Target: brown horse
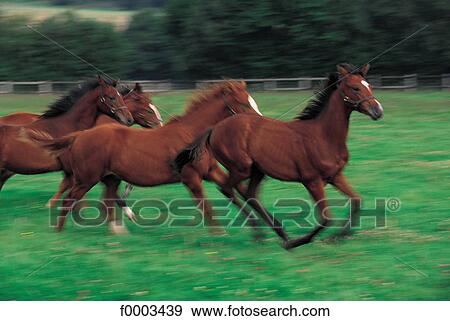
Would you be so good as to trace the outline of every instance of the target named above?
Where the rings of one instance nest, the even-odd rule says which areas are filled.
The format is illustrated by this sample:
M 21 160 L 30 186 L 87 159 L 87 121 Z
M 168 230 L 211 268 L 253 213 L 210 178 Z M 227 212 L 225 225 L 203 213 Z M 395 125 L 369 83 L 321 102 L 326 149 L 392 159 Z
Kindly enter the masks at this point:
M 246 90 L 246 84 L 242 82 L 223 82 L 203 91 L 194 98 L 183 115 L 169 122 L 163 127 L 151 131 L 113 126 L 103 126 L 74 134 L 63 138 L 44 143 L 43 146 L 48 148 L 68 159 L 74 174 L 74 185 L 63 202 L 63 208 L 58 219 L 57 230 L 62 230 L 66 216 L 72 208 L 74 201 L 78 200 L 101 180 L 107 187 L 106 203 L 110 223 L 114 223 L 114 215 L 111 201 L 118 198 L 117 191 L 120 180 L 124 180 L 134 185 L 143 186 L 155 186 L 163 184 L 180 182 L 182 178 L 172 169 L 172 163 L 176 155 L 209 127 L 230 116 L 240 113 L 251 113 L 257 115 L 259 111 L 256 103 Z M 199 179 L 195 179 L 187 184 L 200 206 L 204 198 L 204 192 Z M 209 173 L 206 179 L 214 180 L 215 173 Z
M 130 90 L 124 86 L 119 92 L 123 97 L 124 101 L 130 112 L 136 124 L 148 128 L 152 128 L 162 126 L 162 119 L 158 109 L 156 107 L 152 102 L 151 94 L 147 93 L 144 93 L 140 84 L 136 83 L 134 88 Z M 14 125 L 19 126 L 28 125 L 39 119 L 41 115 L 39 114 L 24 112 L 16 112 L 0 117 L 0 125 Z M 106 124 L 117 123 L 117 120 L 105 114 L 100 114 L 96 120 L 95 126 Z
M 349 127 L 350 114 L 354 111 L 369 115 L 373 120 L 381 119 L 383 112 L 382 105 L 373 97 L 371 87 L 365 79 L 370 66 L 366 65 L 359 69 L 349 64 L 341 64 L 337 66 L 338 73 L 331 74 L 326 85 L 294 121 L 287 122 L 261 117 L 250 117 L 246 115 L 239 115 L 222 121 L 209 131 L 192 146 L 178 155 L 176 162 L 182 176 L 188 162 L 195 162 L 202 158 L 203 152 L 207 149 L 209 157 L 213 156 L 229 170 L 229 177 L 225 184 L 221 185 L 222 191 L 231 198 L 235 198 L 233 190 L 243 180 L 250 178 L 248 189 L 242 196 L 266 221 L 284 241 L 285 248 L 289 249 L 311 242 L 318 232 L 330 223 L 330 214 L 325 197 L 324 187 L 328 182 L 350 198 L 353 206 L 349 221 L 344 231 L 349 232 L 351 219 L 359 210 L 361 198 L 351 187 L 342 172 L 350 157 L 346 144 Z M 306 235 L 297 239 L 290 240 L 280 224 L 256 199 L 259 185 L 266 175 L 284 181 L 296 181 L 302 183 L 315 201 L 320 212 L 321 221 L 319 225 Z
M 14 125 L 18 126 L 31 124 L 33 122 L 39 119 L 40 115 L 40 114 L 31 113 L 25 112 L 16 112 L 0 117 L 0 125 Z
M 136 124 L 147 128 L 162 127 L 162 119 L 158 109 L 152 102 L 151 94 L 143 92 L 142 87 L 137 82 L 134 88 L 130 89 L 123 86 L 119 93 L 123 96 L 124 101 L 130 112 Z M 0 118 L 0 124 L 13 125 L 27 125 L 39 119 L 40 115 L 31 113 L 21 112 L 16 112 Z M 46 207 L 53 207 L 65 191 L 70 188 L 72 181 L 70 176 L 65 176 L 59 187 L 59 189 L 49 201 Z M 120 124 L 117 120 L 101 112 L 96 119 L 95 126 L 98 126 L 106 124 Z M 0 191 L 8 179 L 16 173 L 8 171 L 4 171 L 0 177 Z
M 13 173 L 26 174 L 37 174 L 60 170 L 61 166 L 59 160 L 38 145 L 30 142 L 24 138 L 24 130 L 33 130 L 49 137 L 60 137 L 69 133 L 90 128 L 94 125 L 98 115 L 102 113 L 113 117 L 122 123 L 129 125 L 133 123 L 133 118 L 125 104 L 122 96 L 115 87 L 115 83 L 111 84 L 107 83 L 99 76 L 98 79 L 86 82 L 50 106 L 48 110 L 37 120 L 30 124 L 23 126 L 16 126 L 4 125 L 0 126 L 0 177 Z
M 144 93 L 141 86 L 137 83 L 133 89 L 123 88 L 119 91 L 123 96 L 126 105 L 130 111 L 135 122 L 139 125 L 146 128 L 154 128 L 161 127 L 163 124 L 162 118 L 158 109 L 152 102 L 151 94 L 147 93 Z M 71 188 L 72 184 L 72 176 L 66 172 L 63 180 L 60 184 L 58 190 L 47 203 L 47 207 L 53 207 L 67 190 Z M 96 127 L 108 124 L 120 124 L 116 120 L 105 114 L 100 114 L 96 120 L 95 127 Z M 118 200 L 119 206 L 123 207 L 128 211 L 126 205 L 123 200 Z M 127 190 L 131 190 L 131 186 L 127 186 Z

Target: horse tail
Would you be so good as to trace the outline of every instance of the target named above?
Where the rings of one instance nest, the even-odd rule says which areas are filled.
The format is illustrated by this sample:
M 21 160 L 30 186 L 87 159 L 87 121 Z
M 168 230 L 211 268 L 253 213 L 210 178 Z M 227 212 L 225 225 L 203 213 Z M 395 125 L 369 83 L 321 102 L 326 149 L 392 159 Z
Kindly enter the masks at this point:
M 189 145 L 178 154 L 173 162 L 173 167 L 177 173 L 181 173 L 184 166 L 196 160 L 200 157 L 207 147 L 213 129 L 208 129 L 205 133 L 198 138 L 191 144 Z
M 45 149 L 46 149 L 55 156 L 59 156 L 71 146 L 77 136 L 77 133 L 73 133 L 59 138 L 54 138 L 50 135 L 44 132 L 31 129 L 23 129 L 23 137 L 28 140 L 32 141 L 38 144 Z

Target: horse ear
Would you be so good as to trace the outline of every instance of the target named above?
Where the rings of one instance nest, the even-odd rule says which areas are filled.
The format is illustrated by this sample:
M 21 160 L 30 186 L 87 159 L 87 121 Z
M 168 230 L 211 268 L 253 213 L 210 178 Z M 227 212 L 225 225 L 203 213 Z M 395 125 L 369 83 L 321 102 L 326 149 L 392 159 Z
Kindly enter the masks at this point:
M 341 77 L 343 77 L 347 76 L 348 72 L 346 68 L 342 65 L 344 64 L 340 64 L 336 65 L 337 70 Z
M 138 83 L 136 83 L 135 86 L 134 90 L 140 93 L 142 93 L 142 86 Z
M 226 86 L 224 86 L 222 90 L 222 94 L 226 95 L 231 93 L 232 91 L 232 86 L 231 88 L 230 83 L 227 82 Z
M 247 88 L 247 83 L 245 81 L 241 80 L 240 83 L 243 87 L 243 88 Z
M 370 64 L 368 63 L 364 65 L 360 68 L 360 71 L 365 78 L 370 68 Z

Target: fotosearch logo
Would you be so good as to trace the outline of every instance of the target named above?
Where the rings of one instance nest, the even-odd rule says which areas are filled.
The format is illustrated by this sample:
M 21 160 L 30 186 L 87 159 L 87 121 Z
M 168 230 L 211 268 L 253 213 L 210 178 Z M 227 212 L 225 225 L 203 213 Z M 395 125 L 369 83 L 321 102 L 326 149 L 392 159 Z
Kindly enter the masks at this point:
M 115 220 L 124 223 L 125 220 L 130 220 L 139 227 L 146 228 L 165 226 L 172 228 L 204 227 L 214 227 L 205 218 L 203 214 L 206 204 L 205 200 L 196 205 L 191 198 L 181 198 L 167 202 L 157 199 L 133 200 L 127 200 L 128 207 L 121 208 L 124 215 L 116 215 Z M 373 223 L 375 228 L 385 228 L 387 223 L 387 215 L 400 211 L 401 201 L 397 198 L 376 198 L 372 203 L 364 201 L 358 212 L 354 201 L 347 199 L 326 199 L 327 205 L 326 209 L 330 213 L 338 212 L 352 213 L 350 223 L 352 228 L 359 228 L 363 219 Z M 277 199 L 271 206 L 269 212 L 281 223 L 282 227 L 293 225 L 301 229 L 309 229 L 321 223 L 319 208 L 320 201 L 315 204 L 308 200 L 296 198 Z M 228 228 L 244 228 L 255 227 L 268 228 L 267 224 L 253 208 L 246 202 L 242 208 L 238 209 L 231 201 L 224 199 L 208 199 L 213 214 L 213 218 L 218 226 Z M 113 214 L 117 207 L 107 207 L 104 201 L 88 199 L 75 202 L 69 215 L 76 225 L 84 227 L 95 227 L 108 222 L 108 212 Z M 328 228 L 339 228 L 348 223 L 349 219 L 349 214 L 343 217 L 329 217 L 331 223 Z M 55 226 L 62 207 L 50 208 L 50 225 Z M 250 215 L 244 214 L 244 207 Z M 248 224 L 251 219 L 253 224 Z

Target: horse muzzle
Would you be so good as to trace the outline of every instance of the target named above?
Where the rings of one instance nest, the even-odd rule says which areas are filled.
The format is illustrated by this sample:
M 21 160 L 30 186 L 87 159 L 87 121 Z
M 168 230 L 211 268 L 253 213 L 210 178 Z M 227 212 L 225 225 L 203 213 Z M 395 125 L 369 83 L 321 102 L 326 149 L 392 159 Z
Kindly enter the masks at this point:
M 371 104 L 368 109 L 368 113 L 370 117 L 374 120 L 378 120 L 382 118 L 384 113 L 384 110 L 381 104 L 376 100 L 375 99 L 376 104 Z

